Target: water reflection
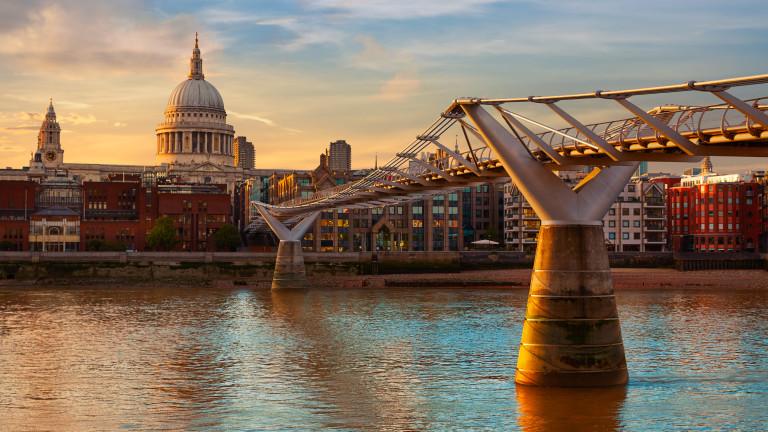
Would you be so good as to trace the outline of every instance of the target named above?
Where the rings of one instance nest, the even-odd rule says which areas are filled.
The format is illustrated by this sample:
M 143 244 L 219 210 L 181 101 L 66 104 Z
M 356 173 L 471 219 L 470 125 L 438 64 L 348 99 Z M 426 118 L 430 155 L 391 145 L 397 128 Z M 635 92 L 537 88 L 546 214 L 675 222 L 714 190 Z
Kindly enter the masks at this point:
M 677 292 L 665 291 L 617 292 L 631 378 L 625 389 L 548 389 L 514 386 L 514 372 L 527 292 L 523 290 L 317 290 L 304 293 L 272 293 L 268 290 L 176 288 L 67 289 L 0 289 L 0 430 L 316 430 L 327 428 L 346 430 L 692 430 L 764 430 L 768 420 L 768 334 L 768 292 Z
M 610 431 L 621 430 L 620 414 L 626 397 L 626 387 L 622 386 L 603 388 L 544 388 L 516 385 L 516 398 L 518 405 L 518 424 L 522 430 L 529 432 L 548 431 L 581 432 Z
M 424 424 L 416 409 L 418 403 L 409 384 L 419 382 L 416 378 L 408 375 L 404 365 L 414 362 L 407 354 L 408 350 L 394 347 L 382 347 L 374 354 L 369 346 L 353 344 L 325 320 L 329 315 L 327 299 L 307 292 L 276 291 L 271 293 L 271 304 L 273 315 L 299 336 L 302 342 L 302 349 L 287 357 L 287 361 L 295 362 L 302 379 L 313 391 L 306 396 L 316 399 L 328 408 L 321 411 L 328 417 L 323 427 L 363 429 L 374 427 L 380 430 L 402 430 L 411 429 Z

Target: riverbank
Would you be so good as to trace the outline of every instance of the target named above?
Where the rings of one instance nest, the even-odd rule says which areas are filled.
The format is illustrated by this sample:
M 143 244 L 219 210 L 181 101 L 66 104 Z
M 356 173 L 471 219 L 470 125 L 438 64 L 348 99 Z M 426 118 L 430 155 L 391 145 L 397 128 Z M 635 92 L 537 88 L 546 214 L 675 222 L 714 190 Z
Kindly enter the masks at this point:
M 672 269 L 660 269 L 618 268 L 612 270 L 613 283 L 616 290 L 637 289 L 656 289 L 660 288 L 679 289 L 729 289 L 733 290 L 768 289 L 768 273 L 764 270 L 735 270 L 683 272 Z M 527 289 L 530 283 L 531 269 L 500 269 L 498 270 L 467 271 L 456 274 L 410 274 L 367 276 L 358 277 L 362 286 L 383 287 L 389 286 L 410 287 L 451 286 L 492 286 Z
M 337 273 L 331 272 L 313 275 L 309 280 L 313 287 L 325 289 L 440 288 L 469 288 L 528 289 L 531 275 L 531 269 L 495 269 L 491 270 L 472 270 L 453 273 L 411 273 L 376 275 L 359 275 L 342 272 Z M 761 270 L 736 270 L 683 272 L 672 269 L 651 269 L 620 268 L 611 270 L 615 290 L 670 289 L 681 290 L 735 290 L 768 289 L 768 272 Z M 228 276 L 203 278 L 155 278 L 116 279 L 111 277 L 80 279 L 82 278 L 0 280 L 0 287 L 39 287 L 43 286 L 74 287 L 90 286 L 99 287 L 126 286 L 142 286 L 155 287 L 178 286 L 224 288 L 240 287 L 258 289 L 269 289 L 271 282 L 271 272 L 263 271 L 243 277 Z

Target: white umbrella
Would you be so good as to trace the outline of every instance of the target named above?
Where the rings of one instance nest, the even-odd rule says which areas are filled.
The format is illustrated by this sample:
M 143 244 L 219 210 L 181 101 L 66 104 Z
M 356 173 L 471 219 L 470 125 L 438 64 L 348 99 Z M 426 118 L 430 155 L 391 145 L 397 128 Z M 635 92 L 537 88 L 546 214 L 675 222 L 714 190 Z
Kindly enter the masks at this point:
M 476 245 L 497 245 L 500 243 L 491 240 L 485 239 L 484 240 L 480 240 L 472 242 L 471 244 Z

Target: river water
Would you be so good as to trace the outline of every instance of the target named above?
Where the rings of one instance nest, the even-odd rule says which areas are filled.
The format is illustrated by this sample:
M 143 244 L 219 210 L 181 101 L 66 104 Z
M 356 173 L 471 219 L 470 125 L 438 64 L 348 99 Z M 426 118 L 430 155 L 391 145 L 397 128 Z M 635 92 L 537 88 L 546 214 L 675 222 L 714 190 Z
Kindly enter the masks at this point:
M 717 292 L 658 290 L 617 292 L 631 382 L 626 388 L 567 390 L 516 387 L 513 378 L 527 291 L 523 290 L 447 289 L 317 290 L 302 294 L 274 294 L 266 290 L 230 289 L 129 288 L 98 289 L 0 288 L 0 431 L 137 430 L 491 430 L 597 431 L 604 430 L 768 430 L 768 291 Z

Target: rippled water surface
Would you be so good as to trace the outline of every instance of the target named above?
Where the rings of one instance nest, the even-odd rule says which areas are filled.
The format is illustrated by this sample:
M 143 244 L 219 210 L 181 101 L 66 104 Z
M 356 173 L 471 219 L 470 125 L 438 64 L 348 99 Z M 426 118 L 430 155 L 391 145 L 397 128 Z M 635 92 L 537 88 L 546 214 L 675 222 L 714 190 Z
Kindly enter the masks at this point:
M 768 430 L 768 292 L 624 291 L 617 293 L 631 377 L 628 387 L 573 391 L 516 387 L 513 379 L 526 295 L 525 290 L 340 290 L 278 295 L 268 291 L 167 288 L 34 289 L 0 288 L 0 430 L 315 430 L 326 428 L 341 430 L 739 430 Z

